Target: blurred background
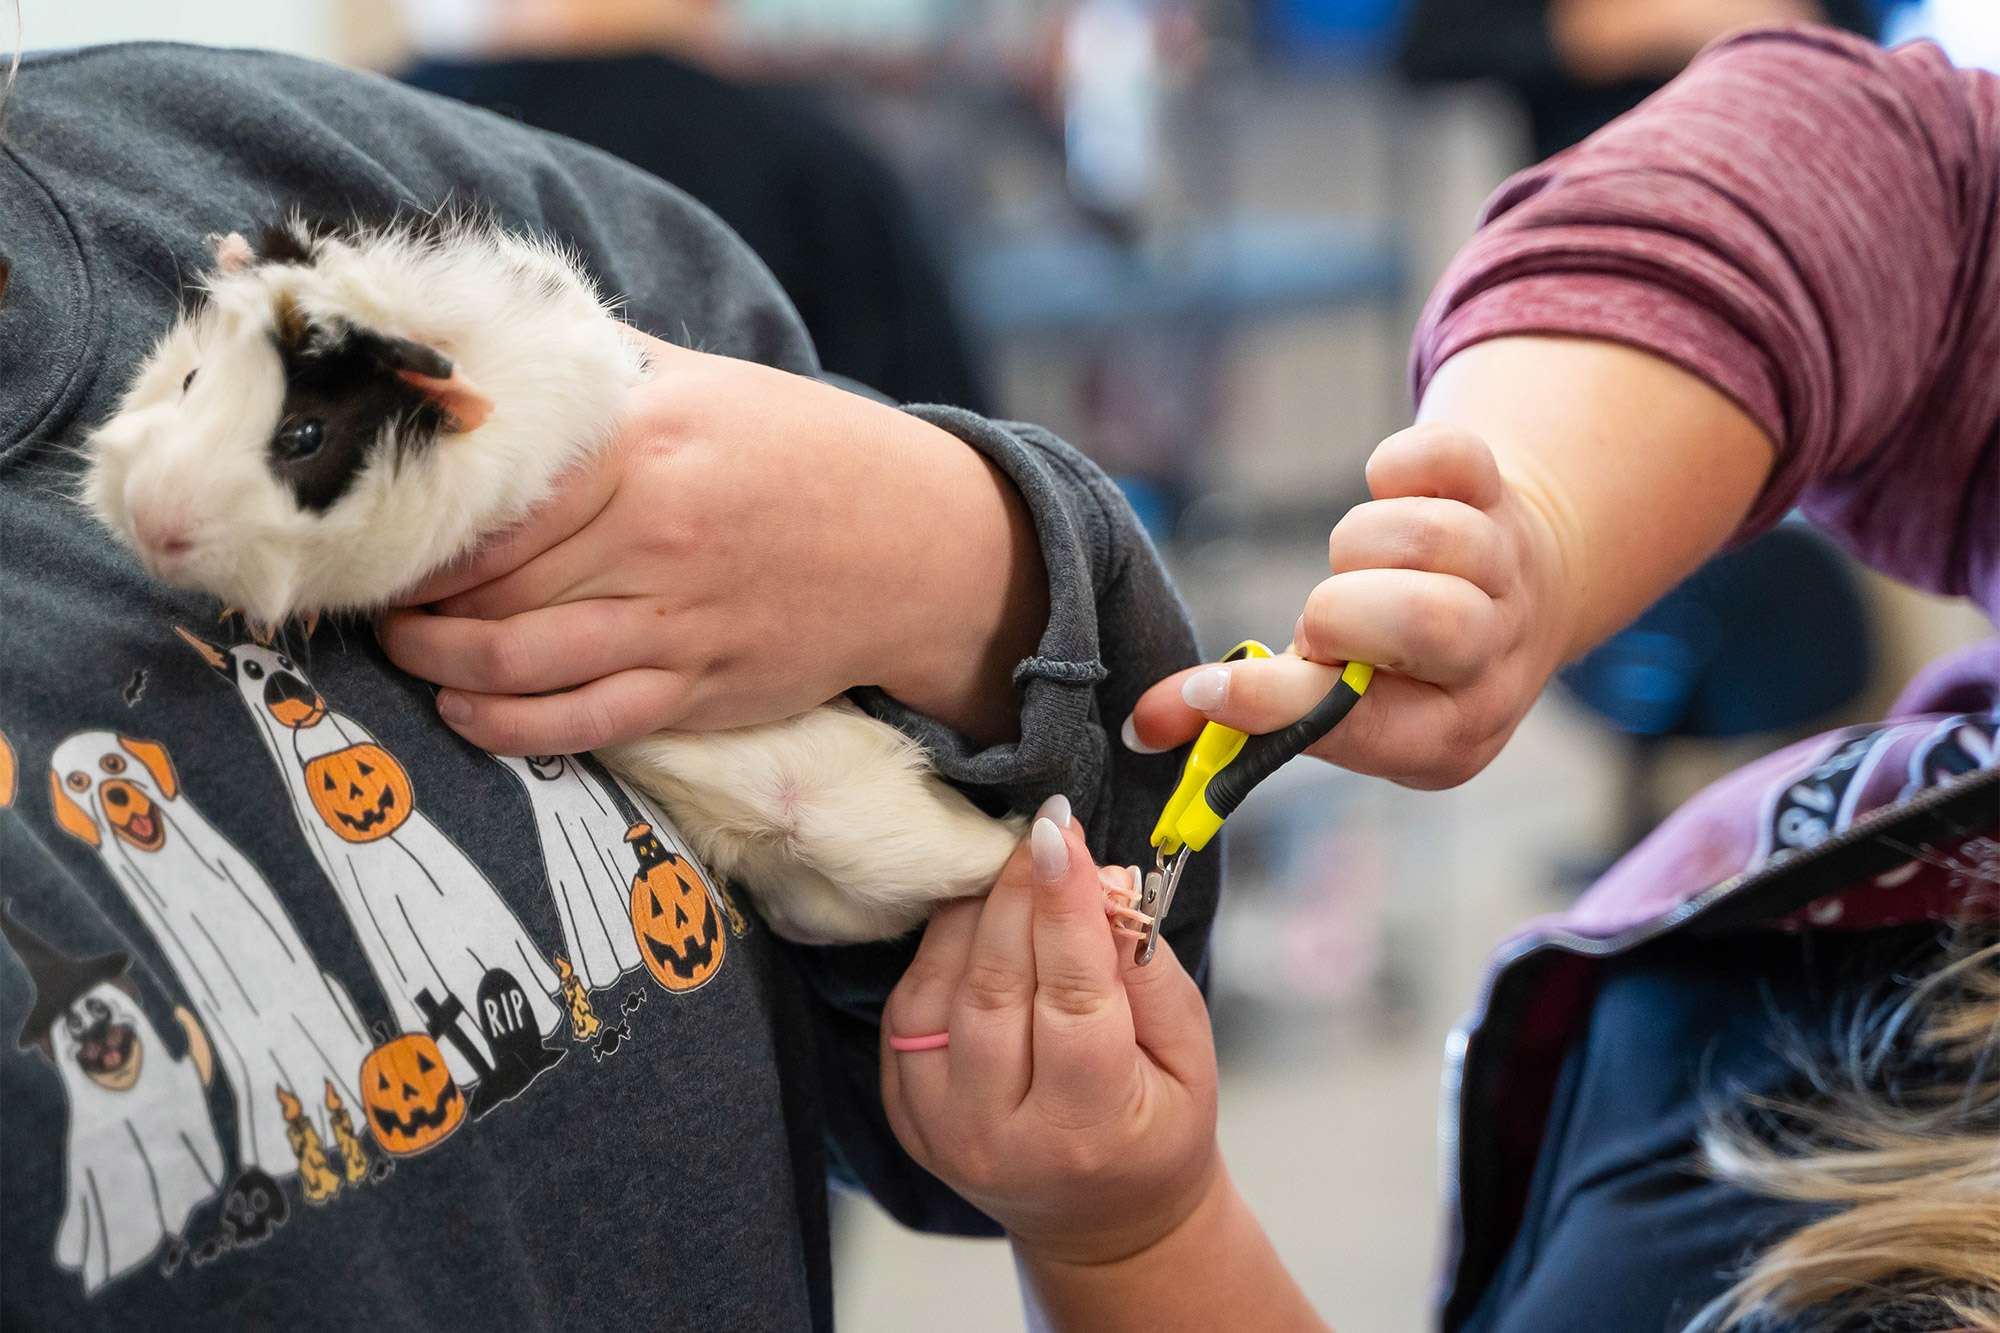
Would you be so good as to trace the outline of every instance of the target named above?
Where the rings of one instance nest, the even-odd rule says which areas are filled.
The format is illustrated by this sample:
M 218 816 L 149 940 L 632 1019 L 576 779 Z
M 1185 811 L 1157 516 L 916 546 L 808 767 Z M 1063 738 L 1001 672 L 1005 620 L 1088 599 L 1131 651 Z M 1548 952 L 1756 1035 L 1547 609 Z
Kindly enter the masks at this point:
M 366 66 L 602 146 L 689 190 L 741 232 L 789 289 L 830 368 L 904 400 L 951 401 L 1051 426 L 1119 477 L 1174 568 L 1211 654 L 1252 635 L 1280 642 L 1323 567 L 1326 531 L 1362 493 L 1362 464 L 1378 439 L 1409 420 L 1405 348 L 1424 294 L 1499 181 L 1639 102 L 1714 36 L 1748 22 L 1808 18 L 1888 37 L 1936 36 L 1962 62 L 2000 66 L 2000 5 L 1983 0 L 905 0 L 24 0 L 27 49 L 150 38 L 275 48 Z M 1803 528 L 1790 526 L 1711 566 L 1553 687 L 1500 761 L 1459 791 L 1421 795 L 1303 764 L 1282 774 L 1232 823 L 1231 884 L 1218 930 L 1212 993 L 1224 1077 L 1222 1135 L 1233 1172 L 1323 1313 L 1343 1330 L 1406 1330 L 1423 1322 L 1438 1242 L 1435 1133 L 1439 1063 L 1452 1024 L 1478 992 L 1486 950 L 1527 917 L 1558 908 L 1670 806 L 1710 777 L 1792 736 L 1879 711 L 1918 665 L 1990 631 L 1979 614 L 1870 578 Z M 1021 1308 L 1004 1246 L 914 1237 L 851 1198 L 836 1214 L 839 1317 L 853 1330 L 1018 1330 Z

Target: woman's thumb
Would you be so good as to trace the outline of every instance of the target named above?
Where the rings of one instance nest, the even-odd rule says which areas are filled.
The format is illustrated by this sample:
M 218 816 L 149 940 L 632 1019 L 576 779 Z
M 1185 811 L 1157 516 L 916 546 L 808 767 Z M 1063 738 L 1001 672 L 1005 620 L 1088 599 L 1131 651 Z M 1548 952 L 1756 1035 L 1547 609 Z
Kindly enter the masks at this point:
M 1191 1085 L 1214 1078 L 1214 1053 L 1208 1013 L 1201 992 L 1182 966 L 1170 943 L 1163 936 L 1150 963 L 1138 964 L 1136 946 L 1120 937 L 1120 970 L 1132 1019 L 1135 1041 L 1178 1082 Z

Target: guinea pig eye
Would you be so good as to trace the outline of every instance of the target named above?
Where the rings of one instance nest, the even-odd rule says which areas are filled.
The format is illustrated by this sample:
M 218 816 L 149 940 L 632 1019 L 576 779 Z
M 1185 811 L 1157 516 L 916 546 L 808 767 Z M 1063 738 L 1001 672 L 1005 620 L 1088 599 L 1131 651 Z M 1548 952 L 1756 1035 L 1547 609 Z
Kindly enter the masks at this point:
M 190 370 L 184 378 L 182 388 L 184 393 L 190 388 L 196 377 L 199 368 Z
M 301 461 L 317 453 L 323 443 L 323 422 L 318 417 L 297 417 L 286 420 L 280 427 L 274 438 L 274 446 L 279 458 L 286 461 Z

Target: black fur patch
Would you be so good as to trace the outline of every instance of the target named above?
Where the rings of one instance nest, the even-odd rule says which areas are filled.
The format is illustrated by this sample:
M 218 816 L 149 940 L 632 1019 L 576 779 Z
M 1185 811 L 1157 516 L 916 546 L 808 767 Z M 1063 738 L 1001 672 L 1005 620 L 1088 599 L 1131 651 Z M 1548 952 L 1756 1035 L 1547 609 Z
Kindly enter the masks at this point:
M 259 263 L 310 265 L 315 256 L 309 239 L 321 233 L 309 223 L 302 221 L 296 224 L 289 221 L 264 227 L 254 247 L 254 256 Z
M 289 486 L 301 507 L 323 513 L 345 495 L 368 462 L 394 446 L 398 463 L 405 454 L 432 446 L 444 423 L 443 413 L 431 399 L 397 377 L 393 368 L 399 354 L 394 341 L 344 324 L 306 326 L 302 320 L 286 329 L 282 320 L 278 346 L 287 380 L 279 431 L 305 417 L 321 421 L 321 444 L 317 451 L 304 458 L 287 457 L 274 438 L 268 460 L 275 475 Z

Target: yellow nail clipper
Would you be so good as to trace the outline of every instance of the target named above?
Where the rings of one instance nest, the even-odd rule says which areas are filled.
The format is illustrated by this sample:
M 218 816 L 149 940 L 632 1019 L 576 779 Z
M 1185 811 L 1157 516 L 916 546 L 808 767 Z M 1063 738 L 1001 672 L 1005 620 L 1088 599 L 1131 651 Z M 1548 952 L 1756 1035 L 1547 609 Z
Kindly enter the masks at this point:
M 1153 829 L 1154 869 L 1144 877 L 1136 908 L 1147 920 L 1135 949 L 1135 963 L 1145 965 L 1154 957 L 1162 929 L 1190 854 L 1205 849 L 1229 816 L 1261 781 L 1324 737 L 1345 718 L 1370 685 L 1375 668 L 1367 663 L 1348 662 L 1334 687 L 1306 716 L 1278 731 L 1254 736 L 1210 721 L 1195 739 L 1178 784 Z M 1222 659 L 1223 663 L 1274 656 L 1264 643 L 1246 639 Z

